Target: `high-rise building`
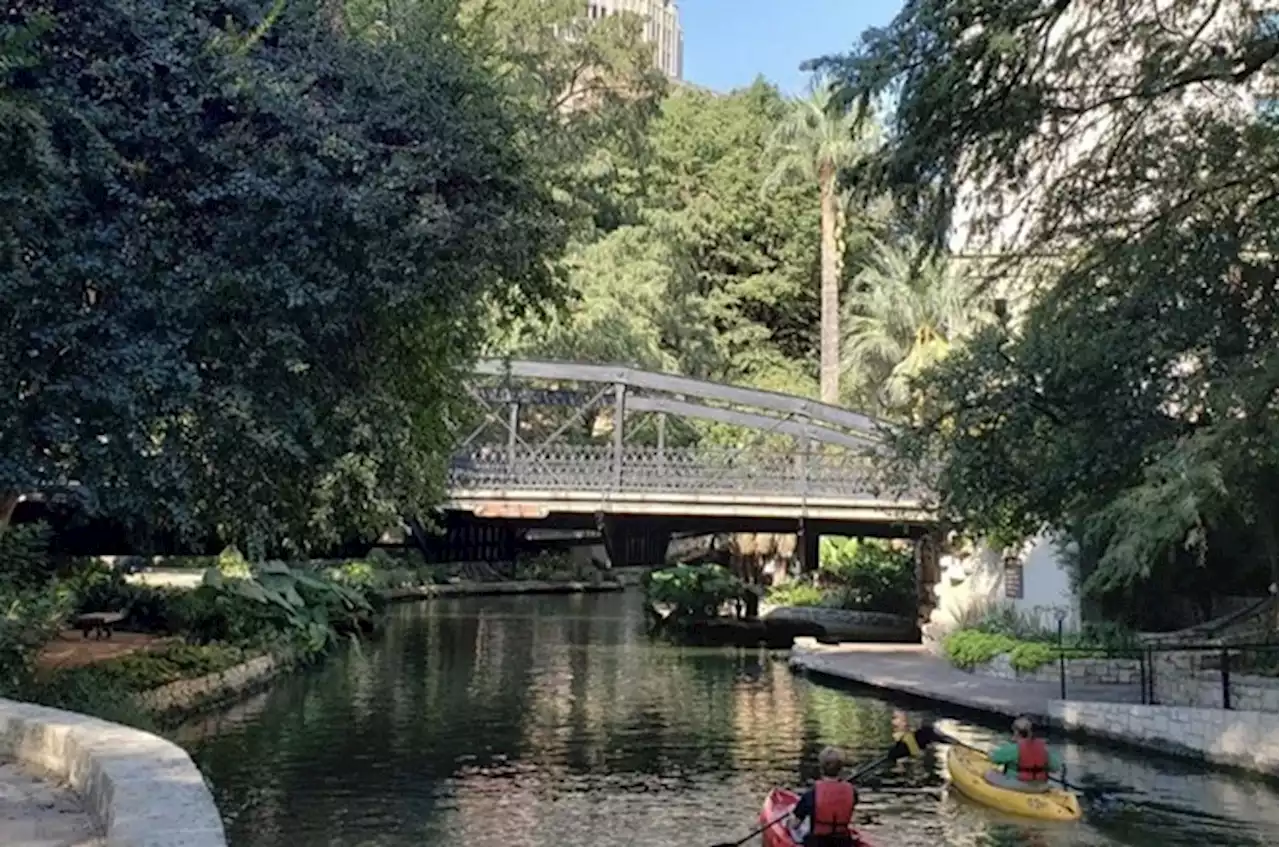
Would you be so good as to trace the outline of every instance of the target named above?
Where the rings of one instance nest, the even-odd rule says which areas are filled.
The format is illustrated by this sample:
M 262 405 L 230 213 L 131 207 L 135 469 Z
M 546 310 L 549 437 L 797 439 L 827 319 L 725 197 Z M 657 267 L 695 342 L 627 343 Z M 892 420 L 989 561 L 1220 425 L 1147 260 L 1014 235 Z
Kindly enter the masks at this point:
M 645 41 L 655 46 L 654 62 L 656 67 L 671 79 L 678 80 L 682 78 L 683 62 L 683 36 L 679 21 L 679 12 L 675 0 L 589 0 L 587 7 L 588 17 L 594 19 L 621 12 L 632 12 L 645 20 L 643 35 Z

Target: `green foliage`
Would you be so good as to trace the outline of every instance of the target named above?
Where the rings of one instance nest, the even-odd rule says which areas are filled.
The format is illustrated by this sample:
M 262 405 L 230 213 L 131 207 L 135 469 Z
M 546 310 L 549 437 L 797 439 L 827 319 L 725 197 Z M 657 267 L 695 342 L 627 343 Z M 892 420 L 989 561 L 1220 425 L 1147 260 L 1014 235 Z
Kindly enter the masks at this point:
M 777 606 L 808 607 L 827 606 L 831 605 L 833 597 L 831 592 L 809 582 L 800 580 L 794 580 L 789 582 L 770 587 L 766 599 L 769 604 Z
M 1055 646 L 1039 641 L 1019 641 L 1011 636 L 977 630 L 962 630 L 946 636 L 943 645 L 944 653 L 954 666 L 969 669 L 989 662 L 1001 654 L 1008 654 L 1011 666 L 1018 671 L 1032 671 L 1055 660 L 1059 654 Z
M 245 661 L 248 657 L 243 649 L 224 645 L 171 644 L 157 649 L 136 652 L 63 673 L 88 673 L 99 683 L 107 685 L 117 682 L 129 691 L 142 693 L 175 681 L 197 678 L 225 670 Z
M 952 664 L 959 668 L 970 669 L 976 666 L 988 663 L 998 655 L 1011 652 L 1019 642 L 1011 636 L 974 630 L 960 630 L 945 636 L 943 643 L 944 653 Z
M 843 327 L 843 365 L 854 385 L 888 415 L 915 418 L 921 414 L 920 399 L 912 389 L 913 382 L 943 359 L 955 345 L 973 332 L 990 308 L 977 280 L 961 264 L 936 253 L 930 254 L 915 239 L 896 244 L 876 240 L 871 247 L 865 264 L 854 280 L 854 290 L 846 300 Z
M 814 582 L 799 579 L 770 588 L 767 599 L 770 604 L 789 606 L 818 606 L 859 611 L 874 611 L 906 615 L 913 614 L 916 592 L 914 558 L 910 551 L 896 550 L 885 541 L 825 536 L 820 541 L 820 566 Z
M 893 189 L 939 245 L 945 239 L 970 254 L 1000 254 L 982 272 L 992 293 L 1010 299 L 1008 322 L 990 327 L 921 375 L 915 386 L 929 412 L 896 441 L 905 474 L 934 484 L 946 518 L 1003 543 L 1050 528 L 1076 540 L 1082 586 L 1107 612 L 1136 624 L 1155 623 L 1170 593 L 1205 599 L 1216 593 L 1262 593 L 1276 571 L 1278 360 L 1277 132 L 1274 109 L 1260 108 L 1259 99 L 1275 101 L 1278 71 L 1275 13 L 1241 4 L 1021 3 L 992 4 L 974 0 L 912 0 L 889 27 L 869 32 L 851 55 L 825 64 L 844 83 L 846 98 L 870 105 L 888 91 L 896 97 L 891 138 L 860 173 L 865 190 Z M 962 230 L 941 226 L 966 201 Z M 1012 215 L 1008 199 L 1027 198 Z M 1122 128 L 1099 136 L 1098 125 Z
M 41 526 L 11 527 L 7 532 L 0 526 L 0 694 L 17 691 L 31 679 L 37 654 L 58 632 L 74 604 L 74 596 L 68 588 L 51 579 L 51 572 L 45 552 L 45 533 Z
M 817 393 L 820 210 L 817 182 L 797 176 L 767 152 L 770 134 L 788 114 L 788 104 L 772 86 L 760 81 L 725 96 L 690 88 L 675 89 L 662 103 L 660 115 L 648 126 L 648 172 L 643 191 L 632 196 L 633 214 L 614 227 L 576 243 L 565 262 L 572 295 L 563 310 L 546 316 L 528 316 L 495 342 L 496 348 L 521 354 L 620 362 L 803 394 Z M 876 216 L 850 213 L 845 226 L 844 250 L 847 264 L 858 261 Z M 741 434 L 717 433 L 718 439 L 731 442 Z M 787 175 L 762 191 L 771 175 Z
M 645 578 L 644 585 L 647 602 L 671 607 L 670 616 L 680 623 L 715 618 L 726 603 L 742 598 L 746 587 L 735 575 L 721 565 L 682 565 L 649 572 Z
M 220 575 L 226 578 L 249 578 L 252 574 L 249 563 L 235 546 L 229 546 L 222 551 L 217 558 L 215 566 Z
M 588 581 L 599 578 L 599 570 L 589 562 L 575 562 L 568 552 L 543 551 L 531 557 L 519 558 L 514 564 L 514 579 L 558 582 L 571 581 Z
M 477 350 L 488 310 L 506 313 L 554 293 L 548 259 L 562 248 L 565 230 L 545 166 L 497 71 L 479 65 L 456 22 L 453 2 L 403 3 L 384 16 L 394 26 L 334 25 L 332 4 L 318 2 L 107 0 L 68 12 L 53 0 L 33 0 L 3 21 L 0 109 L 22 116 L 0 132 L 0 312 L 7 322 L 0 338 L 1 497 L 63 485 L 92 511 L 190 539 L 216 533 L 255 554 L 267 547 L 293 551 L 381 531 L 394 516 L 426 510 L 439 496 L 451 438 L 447 421 L 462 397 L 458 375 Z
M 1004 635 L 1017 640 L 1035 641 L 1056 638 L 1056 631 L 1050 631 L 1042 625 L 1040 617 L 1034 613 L 1021 611 L 1011 604 L 999 604 L 989 609 L 972 625 L 972 629 L 994 635 Z
M 897 550 L 885 541 L 827 536 L 820 541 L 820 580 L 836 594 L 840 607 L 854 610 L 877 611 L 910 615 L 915 607 L 916 583 L 914 555 L 910 550 Z

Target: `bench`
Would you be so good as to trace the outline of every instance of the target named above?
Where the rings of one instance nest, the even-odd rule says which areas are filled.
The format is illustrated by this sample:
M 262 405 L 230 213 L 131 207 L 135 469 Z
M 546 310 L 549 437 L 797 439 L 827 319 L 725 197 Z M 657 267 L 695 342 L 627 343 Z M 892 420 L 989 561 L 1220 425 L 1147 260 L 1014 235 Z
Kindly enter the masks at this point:
M 122 622 L 126 617 L 126 613 L 120 612 L 93 612 L 80 615 L 76 619 L 75 624 L 82 632 L 82 638 L 88 638 L 91 632 L 94 634 L 95 638 L 111 638 L 114 626 Z

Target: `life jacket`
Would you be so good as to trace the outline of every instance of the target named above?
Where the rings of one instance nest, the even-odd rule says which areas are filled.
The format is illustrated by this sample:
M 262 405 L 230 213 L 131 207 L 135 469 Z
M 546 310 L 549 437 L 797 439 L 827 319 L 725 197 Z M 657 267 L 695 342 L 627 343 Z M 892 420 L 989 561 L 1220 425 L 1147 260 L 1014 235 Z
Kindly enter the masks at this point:
M 1046 742 L 1039 738 L 1026 738 L 1017 740 L 1017 779 L 1024 782 L 1043 782 L 1048 780 L 1049 774 L 1049 752 Z
M 852 833 L 851 827 L 857 796 L 854 786 L 849 782 L 842 780 L 838 781 L 820 780 L 814 784 L 814 811 L 810 833 L 814 836 L 831 836 L 850 838 Z

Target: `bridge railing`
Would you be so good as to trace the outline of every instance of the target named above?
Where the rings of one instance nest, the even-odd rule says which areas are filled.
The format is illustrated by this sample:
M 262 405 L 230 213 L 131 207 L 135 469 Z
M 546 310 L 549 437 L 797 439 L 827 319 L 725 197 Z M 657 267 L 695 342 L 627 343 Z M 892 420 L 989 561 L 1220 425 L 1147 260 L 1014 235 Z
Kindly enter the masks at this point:
M 583 491 L 690 494 L 876 497 L 875 471 L 871 458 L 852 453 L 784 452 L 697 447 L 663 448 L 629 445 L 616 452 L 612 446 L 557 443 L 539 447 L 473 446 L 455 456 L 450 471 L 450 487 L 456 490 L 502 490 Z

